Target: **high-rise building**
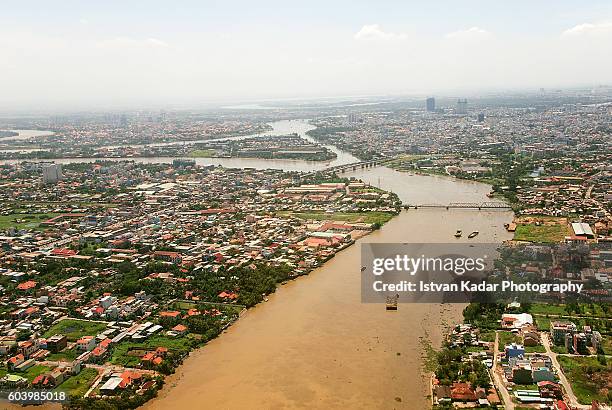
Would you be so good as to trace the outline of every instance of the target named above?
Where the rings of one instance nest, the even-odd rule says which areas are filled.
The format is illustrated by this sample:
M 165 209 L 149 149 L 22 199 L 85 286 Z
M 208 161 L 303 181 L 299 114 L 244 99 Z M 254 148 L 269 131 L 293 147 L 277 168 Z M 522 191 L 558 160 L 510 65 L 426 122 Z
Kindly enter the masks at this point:
M 479 123 L 480 122 L 484 122 L 485 117 L 484 113 L 479 113 L 477 117 Z
M 62 179 L 62 169 L 61 164 L 49 164 L 43 168 L 43 184 L 51 184 L 56 183 Z
M 434 112 L 435 110 L 435 99 L 434 97 L 430 97 L 426 99 L 426 103 L 427 111 L 430 112 Z
M 467 99 L 458 99 L 457 104 L 457 114 L 463 115 L 467 113 Z

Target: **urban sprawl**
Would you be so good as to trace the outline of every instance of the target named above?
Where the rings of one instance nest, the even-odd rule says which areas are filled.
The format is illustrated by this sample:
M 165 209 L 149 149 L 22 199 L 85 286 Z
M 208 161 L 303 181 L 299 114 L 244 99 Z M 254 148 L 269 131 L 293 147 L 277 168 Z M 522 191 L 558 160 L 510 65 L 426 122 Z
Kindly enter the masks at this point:
M 402 203 L 398 196 L 346 175 L 352 169 L 375 164 L 411 174 L 435 174 L 490 184 L 489 201 L 510 204 L 515 216 L 505 227 L 515 238 L 504 246 L 494 281 L 573 283 L 581 290 L 553 288 L 545 296 L 502 303 L 471 303 L 463 310 L 464 322 L 451 326 L 441 348 L 424 342 L 424 367 L 431 376 L 431 401 L 433 408 L 582 409 L 609 409 L 612 402 L 612 315 L 607 294 L 612 286 L 612 91 L 603 88 L 594 90 L 542 91 L 523 95 L 501 95 L 472 99 L 442 98 L 383 100 L 370 104 L 325 104 L 310 107 L 298 105 L 271 110 L 223 110 L 216 112 L 141 112 L 1 119 L 0 132 L 0 372 L 0 390 L 66 391 L 70 398 L 66 408 L 90 408 L 103 401 L 110 408 L 136 408 L 152 398 L 192 350 L 204 345 L 287 281 L 307 274 L 399 214 L 427 205 L 453 206 L 449 204 Z M 309 173 L 271 169 L 231 168 L 206 164 L 208 158 L 256 158 L 262 160 L 304 160 L 322 163 L 338 158 L 332 147 L 357 157 L 356 163 Z M 308 118 L 312 128 L 305 136 L 289 133 L 272 136 L 270 122 Z M 18 130 L 49 131 L 30 137 Z

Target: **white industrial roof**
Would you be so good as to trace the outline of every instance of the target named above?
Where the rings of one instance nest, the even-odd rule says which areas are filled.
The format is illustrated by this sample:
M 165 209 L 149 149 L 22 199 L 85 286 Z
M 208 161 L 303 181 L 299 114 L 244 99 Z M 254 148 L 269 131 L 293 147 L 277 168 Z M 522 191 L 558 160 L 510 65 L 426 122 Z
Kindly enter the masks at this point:
M 572 228 L 576 236 L 586 235 L 587 236 L 593 236 L 594 234 L 590 226 L 586 223 L 572 223 Z

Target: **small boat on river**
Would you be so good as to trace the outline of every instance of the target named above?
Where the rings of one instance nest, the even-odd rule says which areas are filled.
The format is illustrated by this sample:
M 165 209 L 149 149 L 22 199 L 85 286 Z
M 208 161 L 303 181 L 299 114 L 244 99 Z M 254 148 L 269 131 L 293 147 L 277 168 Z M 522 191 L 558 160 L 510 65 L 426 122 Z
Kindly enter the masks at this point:
M 476 237 L 479 233 L 479 231 L 474 231 L 472 232 L 468 235 L 469 240 L 470 239 Z
M 457 238 L 460 238 L 462 235 L 462 230 L 457 230 L 455 234 L 453 235 Z
M 397 310 L 398 306 L 398 302 L 399 294 L 394 295 L 396 296 L 387 296 L 386 301 L 386 310 Z

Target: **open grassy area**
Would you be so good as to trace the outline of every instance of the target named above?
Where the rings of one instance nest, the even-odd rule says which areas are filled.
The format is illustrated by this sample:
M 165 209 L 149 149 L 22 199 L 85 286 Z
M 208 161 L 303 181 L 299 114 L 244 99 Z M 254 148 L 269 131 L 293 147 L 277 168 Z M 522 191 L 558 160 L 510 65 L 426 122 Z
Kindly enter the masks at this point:
M 55 334 L 62 334 L 66 335 L 69 341 L 75 341 L 82 337 L 87 335 L 94 336 L 103 331 L 107 328 L 106 324 L 92 321 L 69 319 L 64 319 L 51 327 L 48 331 L 44 333 L 43 337 L 47 338 Z
M 602 348 L 605 354 L 608 355 L 612 355 L 612 336 L 604 336 L 603 339 Z
M 548 330 L 550 329 L 550 325 L 551 319 L 544 316 L 535 316 L 534 318 L 536 326 L 537 326 L 538 330 Z
M 363 212 L 337 213 L 315 212 L 282 212 L 278 214 L 288 216 L 292 216 L 306 220 L 327 220 L 351 222 L 376 223 L 382 225 L 387 222 L 395 216 L 393 213 L 387 212 Z
M 499 333 L 498 331 L 499 337 L 498 351 L 504 351 L 506 345 L 513 343 L 521 344 L 523 342 L 522 341 L 521 337 L 511 332 L 507 331 L 500 331 Z
M 61 361 L 72 362 L 78 356 L 80 352 L 77 352 L 76 348 L 72 348 L 74 349 L 66 349 L 60 352 L 50 354 L 46 359 L 50 361 Z
M 514 391 L 519 390 L 538 390 L 538 388 L 537 384 L 517 384 L 513 386 L 513 389 Z
M 432 155 L 424 154 L 405 154 L 398 156 L 392 161 L 388 162 L 388 164 L 392 164 L 399 161 L 412 161 L 424 158 L 430 157 Z
M 196 158 L 209 158 L 214 157 L 216 153 L 215 152 L 214 150 L 206 149 L 204 150 L 194 150 L 189 153 L 189 157 Z
M 565 309 L 565 305 L 559 305 L 547 304 L 535 303 L 530 305 L 529 313 L 533 314 L 554 315 L 567 315 L 567 311 Z
M 610 389 L 610 380 L 612 377 L 612 363 L 604 365 L 598 362 L 597 357 L 577 357 L 559 356 L 558 360 L 566 376 L 570 382 L 579 402 L 583 404 L 590 404 L 594 399 L 604 403 L 608 403 L 608 396 Z
M 130 350 L 137 349 L 144 351 L 149 350 L 153 350 L 158 347 L 165 347 L 172 351 L 181 351 L 186 352 L 190 350 L 190 339 L 187 337 L 179 337 L 173 338 L 161 335 L 156 335 L 150 337 L 142 343 L 130 342 L 123 342 L 114 347 L 112 356 L 110 360 L 111 364 L 122 365 L 128 367 L 134 366 L 140 363 L 140 357 L 128 354 Z
M 0 215 L 0 230 L 5 230 L 13 227 L 17 229 L 29 229 L 44 230 L 44 227 L 40 227 L 40 223 L 53 217 L 59 214 L 51 213 L 29 213 L 27 214 L 17 213 L 6 215 Z
M 571 235 L 571 231 L 565 218 L 543 217 L 523 218 L 518 220 L 516 229 L 513 240 L 518 241 L 522 241 L 544 243 L 552 243 L 563 242 L 565 236 Z
M 35 365 L 22 372 L 23 373 L 17 372 L 12 372 L 12 374 L 16 374 L 26 378 L 30 384 L 37 376 L 49 372 L 52 368 L 47 366 L 41 365 Z
M 493 331 L 484 331 L 480 333 L 479 338 L 481 340 L 489 342 L 494 342 L 495 338 L 495 332 Z
M 565 346 L 557 345 L 552 345 L 551 348 L 552 351 L 558 354 L 567 354 L 568 352 L 567 348 Z
M 546 351 L 545 347 L 542 345 L 539 345 L 535 346 L 525 346 L 525 352 L 528 353 L 545 353 Z
M 78 375 L 72 376 L 66 380 L 60 385 L 54 389 L 54 391 L 65 392 L 70 396 L 75 396 L 82 397 L 87 391 L 93 382 L 96 378 L 98 374 L 97 370 L 90 368 L 84 368 Z

